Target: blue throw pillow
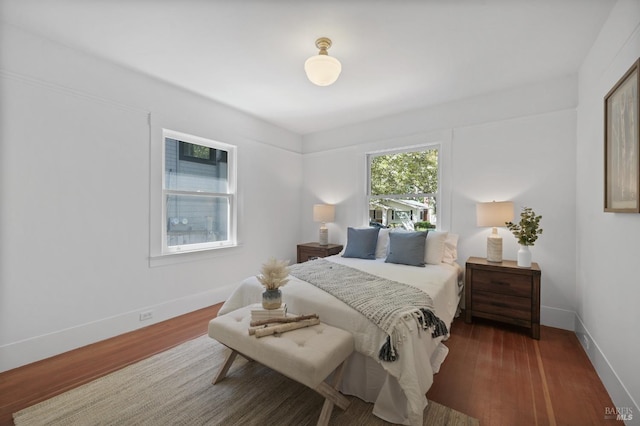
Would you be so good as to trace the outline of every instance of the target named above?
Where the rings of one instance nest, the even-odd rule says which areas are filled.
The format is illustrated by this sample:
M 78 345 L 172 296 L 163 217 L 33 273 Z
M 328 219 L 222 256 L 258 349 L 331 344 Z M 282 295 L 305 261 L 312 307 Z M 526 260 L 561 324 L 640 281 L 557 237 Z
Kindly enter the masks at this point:
M 358 229 L 349 227 L 348 230 L 347 241 L 347 245 L 342 256 L 343 257 L 369 259 L 375 259 L 377 241 L 379 229 L 377 228 L 366 228 Z
M 391 232 L 389 235 L 389 252 L 385 261 L 388 263 L 393 263 L 424 267 L 425 265 L 425 249 L 427 232 Z

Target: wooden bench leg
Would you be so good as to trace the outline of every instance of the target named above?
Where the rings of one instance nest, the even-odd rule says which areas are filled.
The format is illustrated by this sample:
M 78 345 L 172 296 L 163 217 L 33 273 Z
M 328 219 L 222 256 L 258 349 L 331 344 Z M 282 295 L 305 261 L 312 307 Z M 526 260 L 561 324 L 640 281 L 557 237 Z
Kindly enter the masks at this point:
M 238 352 L 234 350 L 231 350 L 220 369 L 215 377 L 211 383 L 215 385 L 223 379 L 224 379 L 230 367 L 238 354 Z
M 327 426 L 332 413 L 334 405 L 335 405 L 344 410 L 350 405 L 350 401 L 345 396 L 340 393 L 337 389 L 341 381 L 344 369 L 344 361 L 335 369 L 331 385 L 327 384 L 326 382 L 322 382 L 315 390 L 326 398 L 323 405 L 317 424 L 317 426 Z

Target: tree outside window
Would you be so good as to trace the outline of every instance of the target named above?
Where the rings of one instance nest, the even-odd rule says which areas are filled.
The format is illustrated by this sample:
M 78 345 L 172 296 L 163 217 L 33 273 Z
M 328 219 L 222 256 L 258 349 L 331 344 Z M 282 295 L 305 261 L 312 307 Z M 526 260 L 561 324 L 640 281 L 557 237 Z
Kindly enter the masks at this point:
M 369 192 L 368 196 L 370 224 L 387 227 L 402 227 L 408 229 L 426 229 L 435 227 L 437 220 L 437 201 L 439 170 L 438 166 L 439 152 L 437 147 L 428 147 L 418 150 L 372 154 L 368 155 L 369 165 Z

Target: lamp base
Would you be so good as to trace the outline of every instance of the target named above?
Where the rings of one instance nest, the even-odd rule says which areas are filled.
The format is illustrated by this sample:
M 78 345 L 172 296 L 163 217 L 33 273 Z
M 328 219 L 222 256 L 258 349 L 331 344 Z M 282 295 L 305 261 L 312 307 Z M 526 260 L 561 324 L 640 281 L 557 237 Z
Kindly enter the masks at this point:
M 319 245 L 324 246 L 328 245 L 328 229 L 325 227 L 321 227 L 319 233 Z
M 491 262 L 500 263 L 502 262 L 502 237 L 496 234 L 491 234 L 487 239 L 487 261 Z

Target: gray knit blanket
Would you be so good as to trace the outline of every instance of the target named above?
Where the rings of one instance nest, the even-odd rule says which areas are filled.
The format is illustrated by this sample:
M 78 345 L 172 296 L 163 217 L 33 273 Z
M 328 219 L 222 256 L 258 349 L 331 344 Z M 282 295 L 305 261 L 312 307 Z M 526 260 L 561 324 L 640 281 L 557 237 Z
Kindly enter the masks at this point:
M 433 338 L 448 334 L 447 326 L 433 312 L 434 306 L 431 297 L 421 290 L 406 284 L 390 280 L 353 268 L 322 259 L 314 260 L 290 266 L 290 275 L 307 282 L 334 296 L 362 314 L 387 334 L 387 338 L 379 353 L 379 358 L 384 361 L 396 361 L 399 356 L 397 349 L 402 337 L 400 328 L 400 321 L 409 317 L 415 319 L 421 329 L 426 330 L 431 329 Z

